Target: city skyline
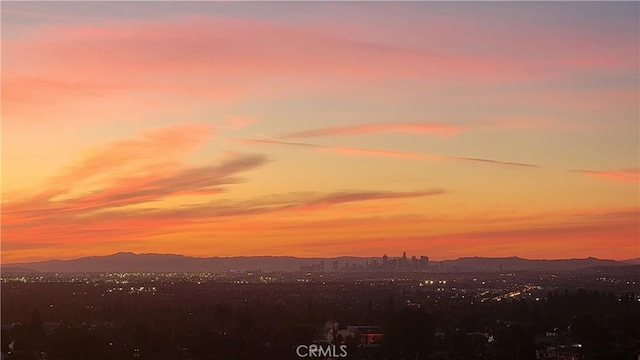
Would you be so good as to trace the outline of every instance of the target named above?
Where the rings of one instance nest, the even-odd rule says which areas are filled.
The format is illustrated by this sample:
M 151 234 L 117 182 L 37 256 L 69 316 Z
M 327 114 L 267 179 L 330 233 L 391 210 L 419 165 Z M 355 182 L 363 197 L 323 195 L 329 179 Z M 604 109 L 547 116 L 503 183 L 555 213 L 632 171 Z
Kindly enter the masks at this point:
M 2 2 L 2 264 L 107 255 L 120 252 L 169 253 L 200 257 L 224 256 L 377 257 L 393 248 L 439 260 L 470 256 L 552 259 L 593 257 L 620 260 L 640 257 L 640 160 L 639 3 L 242 3 Z

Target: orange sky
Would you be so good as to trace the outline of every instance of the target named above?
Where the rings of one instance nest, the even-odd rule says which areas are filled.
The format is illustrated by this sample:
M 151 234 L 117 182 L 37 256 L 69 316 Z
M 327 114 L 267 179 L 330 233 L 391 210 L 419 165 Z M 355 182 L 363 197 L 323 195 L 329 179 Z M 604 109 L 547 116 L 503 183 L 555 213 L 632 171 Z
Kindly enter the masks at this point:
M 238 3 L 50 2 L 32 3 L 2 2 L 2 263 L 102 255 L 123 251 L 212 256 L 258 255 L 337 256 L 426 255 L 435 260 L 472 256 L 518 256 L 532 258 L 595 257 L 617 259 L 640 258 L 640 113 L 639 3 Z

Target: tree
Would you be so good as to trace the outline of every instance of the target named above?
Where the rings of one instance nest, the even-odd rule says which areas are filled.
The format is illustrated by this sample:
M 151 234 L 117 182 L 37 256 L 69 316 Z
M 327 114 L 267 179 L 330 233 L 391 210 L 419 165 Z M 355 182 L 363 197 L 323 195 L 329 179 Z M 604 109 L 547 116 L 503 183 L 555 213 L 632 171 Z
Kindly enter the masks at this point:
M 231 312 L 230 309 L 229 305 L 225 304 L 216 304 L 216 308 L 215 313 L 216 317 L 220 323 L 221 328 L 221 332 L 224 333 L 226 332 L 225 327 L 226 320 L 229 318 Z
M 383 350 L 389 358 L 396 359 L 427 359 L 434 337 L 435 324 L 432 318 L 422 311 L 409 309 L 403 309 L 392 316 L 384 331 L 385 335 L 382 340 L 383 346 Z

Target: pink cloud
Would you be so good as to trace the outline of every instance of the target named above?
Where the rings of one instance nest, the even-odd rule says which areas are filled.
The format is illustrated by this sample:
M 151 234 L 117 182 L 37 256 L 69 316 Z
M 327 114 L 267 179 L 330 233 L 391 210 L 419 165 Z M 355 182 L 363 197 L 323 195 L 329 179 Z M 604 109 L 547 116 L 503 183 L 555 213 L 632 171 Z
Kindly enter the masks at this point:
M 628 182 L 636 182 L 640 181 L 640 168 L 629 168 L 627 169 L 623 169 L 606 171 L 590 170 L 572 170 L 575 172 L 584 174 L 605 180 L 617 181 Z
M 147 176 L 132 176 L 105 183 L 102 189 L 86 194 L 68 195 L 61 200 L 51 196 L 60 194 L 46 190 L 33 198 L 4 203 L 2 209 L 3 242 L 12 243 L 22 243 L 45 242 L 65 244 L 83 244 L 91 249 L 93 243 L 134 240 L 165 232 L 178 226 L 187 224 L 192 220 L 188 217 L 179 215 L 159 218 L 157 210 L 120 210 L 132 205 L 149 204 L 158 200 L 167 199 L 182 195 L 214 195 L 225 191 L 224 185 L 239 183 L 238 174 L 260 167 L 267 161 L 264 157 L 256 155 L 238 155 L 216 165 L 197 167 L 184 167 L 168 172 L 153 173 Z M 210 208 L 206 213 L 213 214 Z
M 341 204 L 374 200 L 381 200 L 404 199 L 438 195 L 446 192 L 438 188 L 433 190 L 410 192 L 343 192 L 331 194 L 294 206 L 296 211 L 307 211 L 330 207 Z
M 3 206 L 3 222 L 7 221 L 5 226 L 10 227 L 12 221 L 53 220 L 59 220 L 71 217 L 90 215 L 93 211 L 117 208 L 130 205 L 136 205 L 184 194 L 215 194 L 223 191 L 220 186 L 237 183 L 236 174 L 261 166 L 267 161 L 263 156 L 251 155 L 253 156 L 239 156 L 217 165 L 177 169 L 168 173 L 157 173 L 145 176 L 135 176 L 117 179 L 98 191 L 89 194 L 74 196 L 60 200 L 53 198 L 42 199 L 37 204 L 31 201 L 8 203 Z
M 465 127 L 447 124 L 427 123 L 383 123 L 379 124 L 369 124 L 345 126 L 323 128 L 297 132 L 286 134 L 280 137 L 287 138 L 300 138 L 317 137 L 341 135 L 353 135 L 375 133 L 391 133 L 395 132 L 400 133 L 429 134 L 443 136 L 449 136 L 457 134 L 466 130 Z
M 237 99 L 246 96 L 295 96 L 303 88 L 310 90 L 330 79 L 334 88 L 356 80 L 411 78 L 471 83 L 500 83 L 542 79 L 546 76 L 556 77 L 567 69 L 584 68 L 635 68 L 638 62 L 616 53 L 588 58 L 598 53 L 593 49 L 583 49 L 581 55 L 575 55 L 575 49 L 556 48 L 553 56 L 531 58 L 516 51 L 512 54 L 479 53 L 472 56 L 455 50 L 432 52 L 406 45 L 392 45 L 350 38 L 326 31 L 325 26 L 341 26 L 337 24 L 301 26 L 282 25 L 260 21 L 199 16 L 161 21 L 137 20 L 119 20 L 106 25 L 75 24 L 71 25 L 51 25 L 36 27 L 22 36 L 3 40 L 3 105 L 15 109 L 18 100 L 44 101 L 48 99 L 81 94 L 93 96 L 136 89 L 221 100 Z M 537 42 L 530 39 L 525 43 L 545 48 L 549 38 L 541 37 Z M 500 33 L 492 30 L 483 36 L 500 39 Z M 272 86 L 272 79 L 280 79 L 277 85 L 289 82 L 289 86 Z M 448 43 L 455 44 L 466 41 L 458 37 Z M 444 29 L 425 29 L 427 33 Z M 504 41 L 512 46 L 511 38 Z M 32 93 L 34 86 L 40 90 Z
M 85 178 L 104 174 L 133 165 L 139 166 L 144 163 L 156 163 L 160 161 L 165 163 L 169 160 L 182 156 L 187 152 L 196 149 L 210 139 L 213 133 L 209 125 L 205 124 L 192 124 L 184 123 L 161 128 L 144 130 L 133 138 L 117 140 L 90 150 L 79 162 L 68 168 L 52 182 L 57 183 L 67 183 L 76 182 Z
M 210 127 L 198 124 L 184 124 L 161 128 L 144 130 L 132 138 L 115 140 L 93 149 L 72 167 L 63 170 L 61 174 L 51 179 L 33 195 L 2 203 L 2 217 L 3 241 L 15 250 L 30 244 L 55 243 L 73 246 L 83 243 L 91 249 L 90 243 L 118 242 L 183 231 L 195 223 L 206 223 L 225 218 L 236 218 L 275 213 L 302 213 L 326 210 L 348 204 L 393 201 L 438 195 L 445 192 L 439 189 L 407 192 L 363 191 L 347 191 L 323 194 L 292 194 L 288 196 L 244 201 L 215 201 L 191 205 L 154 207 L 154 203 L 184 195 L 216 195 L 227 191 L 228 185 L 241 183 L 240 174 L 260 168 L 268 162 L 263 155 L 234 154 L 215 165 L 187 166 L 179 161 L 182 156 L 205 143 L 211 135 Z M 84 184 L 88 181 L 93 185 L 87 191 Z M 366 211 L 366 206 L 359 209 Z
M 411 253 L 423 253 L 436 260 L 455 258 L 465 256 L 518 256 L 534 258 L 569 258 L 595 256 L 622 259 L 628 258 L 629 251 L 637 251 L 638 225 L 638 208 L 622 210 L 599 210 L 558 213 L 537 213 L 525 217 L 523 222 L 513 224 L 511 219 L 487 214 L 482 218 L 466 215 L 444 219 L 433 219 L 426 217 L 389 216 L 353 218 L 336 218 L 329 220 L 263 224 L 261 230 L 275 229 L 278 237 L 296 237 L 296 252 L 329 256 L 338 256 L 357 253 L 363 256 L 379 256 L 390 251 L 390 247 L 404 249 Z M 436 233 L 418 235 L 425 232 L 425 225 L 434 222 L 448 225 Z M 267 253 L 278 254 L 292 245 L 288 242 L 276 247 L 270 243 L 268 249 L 261 249 Z M 615 245 L 603 250 L 602 243 L 611 243 Z M 473 225 L 474 230 L 463 230 L 469 225 Z M 340 233 L 331 232 L 335 228 L 342 229 Z M 370 235 L 374 228 L 377 235 Z M 492 224 L 510 225 L 505 227 Z
M 500 161 L 496 160 L 479 158 L 436 155 L 399 151 L 361 148 L 323 145 L 306 143 L 269 140 L 247 139 L 241 139 L 237 141 L 248 143 L 282 145 L 299 147 L 314 148 L 326 151 L 335 152 L 344 154 L 361 155 L 381 156 L 386 157 L 395 157 L 415 159 L 434 160 L 450 160 L 476 162 L 491 164 L 524 167 L 538 167 L 537 165 L 515 162 Z
M 8 209 L 3 208 L 3 238 L 14 247 L 22 243 L 42 243 L 42 239 L 46 239 L 45 243 L 75 244 L 82 243 L 89 247 L 88 240 L 96 243 L 125 241 L 172 233 L 189 232 L 192 225 L 207 225 L 210 232 L 218 231 L 222 227 L 210 225 L 226 219 L 227 226 L 230 219 L 255 218 L 256 215 L 309 212 L 328 210 L 342 205 L 366 202 L 378 202 L 425 197 L 443 194 L 443 190 L 438 189 L 408 192 L 364 191 L 347 191 L 324 194 L 294 194 L 276 199 L 259 199 L 241 202 L 213 202 L 196 205 L 168 208 L 129 209 L 125 208 L 114 209 L 123 205 L 144 203 L 155 197 L 176 195 L 176 189 L 185 189 L 176 176 L 159 182 L 168 185 L 160 188 L 134 186 L 130 189 L 111 189 L 95 196 L 83 197 L 68 200 L 62 204 L 52 205 L 47 208 L 35 207 L 28 203 L 15 203 Z M 245 159 L 239 163 L 235 162 L 217 167 L 218 172 L 225 167 L 229 171 L 242 171 L 244 165 L 238 165 L 249 160 Z M 208 182 L 221 183 L 220 179 L 213 176 Z M 190 176 L 186 177 L 191 185 L 194 177 Z M 109 212 L 99 211 L 105 209 L 113 209 Z
M 158 178 L 162 178 L 178 172 L 184 168 L 178 161 L 181 157 L 204 144 L 212 135 L 211 128 L 205 124 L 178 124 L 162 128 L 148 129 L 131 138 L 115 140 L 88 150 L 75 164 L 64 169 L 57 175 L 47 180 L 38 192 L 16 202 L 3 203 L 3 212 L 23 214 L 22 208 L 30 208 L 39 207 L 56 211 L 68 208 L 64 201 L 57 202 L 60 198 L 73 198 L 75 189 L 82 188 L 88 183 L 107 183 L 112 182 L 113 186 L 126 188 L 127 186 L 140 185 Z M 96 195 L 85 195 L 87 201 Z M 105 196 L 108 192 L 103 191 L 100 195 Z M 8 197 L 18 198 L 14 195 Z

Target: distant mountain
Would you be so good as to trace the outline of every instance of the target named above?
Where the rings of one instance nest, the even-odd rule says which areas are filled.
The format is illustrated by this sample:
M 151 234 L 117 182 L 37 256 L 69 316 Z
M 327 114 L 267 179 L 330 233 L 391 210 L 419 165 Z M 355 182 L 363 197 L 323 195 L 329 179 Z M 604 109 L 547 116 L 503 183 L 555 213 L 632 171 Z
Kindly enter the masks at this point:
M 0 268 L 0 273 L 5 274 L 19 275 L 23 275 L 37 273 L 39 272 L 33 269 L 16 266 L 3 266 L 1 267 Z
M 640 264 L 640 258 L 636 258 L 634 259 L 629 259 L 620 261 L 627 264 L 638 265 Z
M 640 273 L 640 264 L 634 265 L 627 264 L 623 266 L 600 266 L 578 269 L 575 271 L 585 274 L 589 274 L 598 277 L 602 275 L 609 277 L 610 276 L 634 276 L 636 279 Z
M 364 264 L 368 258 L 347 257 L 329 258 L 299 258 L 287 256 L 224 257 L 215 257 L 203 258 L 169 254 L 136 254 L 129 252 L 122 252 L 111 255 L 88 257 L 71 260 L 52 260 L 39 262 L 16 264 L 11 264 L 12 267 L 26 267 L 43 272 L 217 272 L 235 270 L 242 271 L 259 269 L 266 272 L 281 271 L 298 271 L 302 265 L 318 264 L 324 260 L 325 269 L 331 269 L 332 261 L 338 261 L 341 267 L 347 263 L 359 265 Z
M 533 271 L 567 271 L 600 266 L 622 266 L 629 265 L 622 262 L 611 260 L 604 260 L 591 257 L 582 259 L 535 260 L 525 259 L 517 257 L 495 258 L 469 257 L 465 257 L 454 260 L 439 261 L 439 265 L 444 269 L 456 271 L 485 271 L 489 270 L 500 271 L 530 270 Z
M 38 271 L 43 272 L 218 272 L 234 270 L 242 271 L 259 269 L 266 272 L 283 271 L 299 271 L 301 266 L 324 263 L 325 272 L 331 270 L 333 262 L 337 261 L 341 268 L 348 263 L 352 265 L 363 265 L 371 258 L 357 257 L 311 258 L 300 258 L 288 256 L 219 257 L 212 257 L 204 258 L 170 254 L 136 254 L 129 252 L 122 252 L 113 255 L 88 257 L 71 260 L 53 260 L 38 262 L 14 264 L 7 264 L 2 267 L 3 273 L 8 269 L 21 269 L 30 272 Z M 566 271 L 597 267 L 628 266 L 632 264 L 611 260 L 603 260 L 595 258 L 554 260 L 533 260 L 516 257 L 497 258 L 465 257 L 454 260 L 436 261 L 430 262 L 430 268 L 436 271 L 457 272 L 488 271 L 510 271 L 521 270 L 544 271 Z M 378 263 L 381 259 L 377 258 Z

